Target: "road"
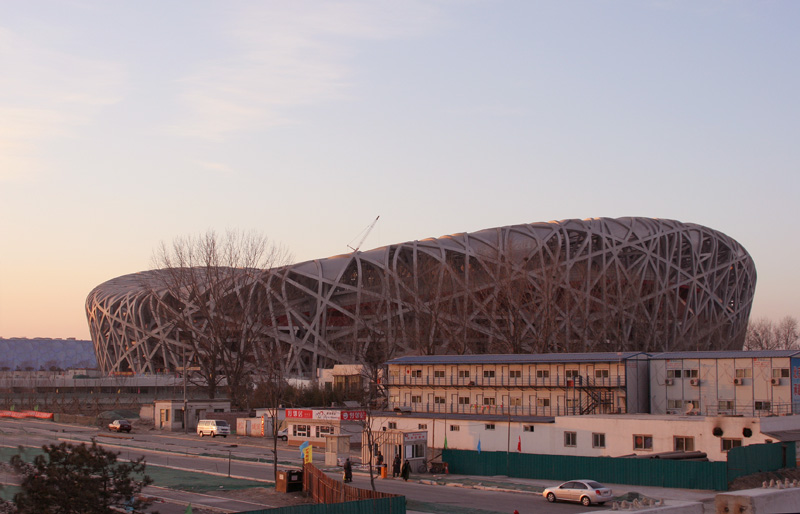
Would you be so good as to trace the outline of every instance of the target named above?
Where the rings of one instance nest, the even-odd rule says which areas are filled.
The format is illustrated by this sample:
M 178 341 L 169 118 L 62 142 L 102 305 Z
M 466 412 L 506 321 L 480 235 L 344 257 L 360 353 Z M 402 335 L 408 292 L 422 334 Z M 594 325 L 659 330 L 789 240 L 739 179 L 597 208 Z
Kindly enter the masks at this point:
M 272 482 L 271 440 L 231 435 L 227 438 L 203 438 L 190 434 L 135 430 L 132 434 L 115 434 L 95 428 L 33 420 L 4 420 L 0 421 L 0 445 L 15 448 L 20 445 L 36 447 L 66 441 L 76 444 L 94 439 L 104 447 L 120 453 L 120 458 L 132 460 L 144 456 L 148 464 L 212 474 Z M 414 480 L 407 482 L 397 479 L 375 479 L 376 490 L 404 495 L 412 501 L 411 509 L 446 512 L 473 509 L 495 512 L 511 513 L 516 509 L 522 514 L 535 511 L 560 513 L 587 512 L 587 508 L 577 505 L 564 503 L 550 504 L 537 495 L 422 484 Z M 278 458 L 279 468 L 300 467 L 300 452 L 295 448 L 288 448 L 284 442 L 279 442 Z M 220 500 L 217 508 L 230 511 L 254 510 L 266 507 L 250 504 L 246 507 L 229 505 Z M 356 472 L 353 485 L 370 489 L 369 477 Z M 316 451 L 313 462 L 324 469 L 324 454 Z M 176 512 L 159 505 L 158 510 L 165 514 Z M 588 511 L 605 510 L 609 507 L 592 506 Z M 183 499 L 197 505 L 203 502 Z M 182 493 L 189 496 L 196 493 Z

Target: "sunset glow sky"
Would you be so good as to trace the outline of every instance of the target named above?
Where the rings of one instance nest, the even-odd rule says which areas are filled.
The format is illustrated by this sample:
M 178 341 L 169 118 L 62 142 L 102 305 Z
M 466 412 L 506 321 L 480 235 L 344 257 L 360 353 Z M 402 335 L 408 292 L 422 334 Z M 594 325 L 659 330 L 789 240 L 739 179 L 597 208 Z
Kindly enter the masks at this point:
M 479 0 L 379 1 L 30 1 L 0 0 L 0 337 L 90 337 L 83 304 L 89 291 L 108 279 L 149 268 L 158 243 L 215 229 L 257 230 L 289 248 L 296 262 L 339 254 L 380 214 L 362 249 L 497 226 L 571 218 L 637 216 L 667 218 L 706 225 L 737 239 L 753 255 L 759 275 L 753 317 L 800 316 L 800 242 L 798 226 L 800 183 L 800 1 L 483 1 Z

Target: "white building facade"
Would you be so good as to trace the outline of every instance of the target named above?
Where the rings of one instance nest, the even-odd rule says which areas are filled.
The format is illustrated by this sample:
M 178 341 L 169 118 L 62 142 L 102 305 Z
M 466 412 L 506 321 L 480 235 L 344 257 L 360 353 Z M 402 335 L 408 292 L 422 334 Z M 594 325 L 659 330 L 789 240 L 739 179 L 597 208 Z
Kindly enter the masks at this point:
M 701 451 L 711 460 L 725 460 L 727 452 L 733 447 L 777 441 L 800 441 L 800 351 L 773 351 L 677 352 L 649 354 L 639 352 L 625 353 L 518 355 L 412 356 L 389 360 L 387 388 L 390 412 L 375 418 L 374 430 L 427 431 L 428 447 L 476 450 L 479 443 L 482 451 L 520 451 L 526 453 L 614 457 L 688 451 Z
M 774 350 L 769 351 L 713 352 L 681 352 L 661 353 L 650 356 L 650 412 L 654 414 L 737 415 L 754 416 L 787 415 L 800 412 L 800 352 L 792 350 Z
M 533 416 L 548 416 L 611 413 L 632 413 L 647 412 L 648 363 L 646 354 L 639 352 L 611 353 L 508 355 L 416 356 L 402 357 L 388 362 L 388 376 L 387 387 L 390 409 L 409 410 L 413 412 L 479 414 L 503 414 Z

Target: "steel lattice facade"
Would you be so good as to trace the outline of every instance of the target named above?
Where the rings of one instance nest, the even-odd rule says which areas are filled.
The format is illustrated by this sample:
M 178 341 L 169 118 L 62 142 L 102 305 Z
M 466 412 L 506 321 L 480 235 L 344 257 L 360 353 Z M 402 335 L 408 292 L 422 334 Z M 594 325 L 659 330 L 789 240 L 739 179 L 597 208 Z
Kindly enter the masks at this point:
M 515 225 L 410 242 L 252 273 L 243 273 L 235 294 L 259 289 L 269 298 L 261 311 L 254 313 L 263 329 L 263 346 L 282 346 L 286 372 L 311 375 L 317 367 L 361 361 L 379 356 L 387 359 L 405 354 L 716 350 L 741 349 L 754 295 L 757 271 L 748 252 L 733 239 L 708 227 L 671 220 L 632 217 L 615 219 L 604 218 Z M 105 371 L 153 372 L 178 368 L 185 357 L 174 323 L 157 308 L 165 293 L 159 289 L 161 271 L 157 270 L 115 278 L 95 288 L 86 299 L 87 316 L 99 366 Z M 265 352 L 255 351 L 254 366 Z

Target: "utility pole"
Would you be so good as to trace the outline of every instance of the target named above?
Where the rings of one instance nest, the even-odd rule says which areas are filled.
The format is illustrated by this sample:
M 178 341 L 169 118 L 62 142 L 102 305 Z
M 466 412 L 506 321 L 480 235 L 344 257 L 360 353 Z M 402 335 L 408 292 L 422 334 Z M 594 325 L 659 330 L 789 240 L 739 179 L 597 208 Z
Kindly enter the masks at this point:
M 188 410 L 187 391 L 187 372 L 186 365 L 185 346 L 183 346 L 183 421 L 185 434 L 188 434 L 188 415 L 187 408 Z

